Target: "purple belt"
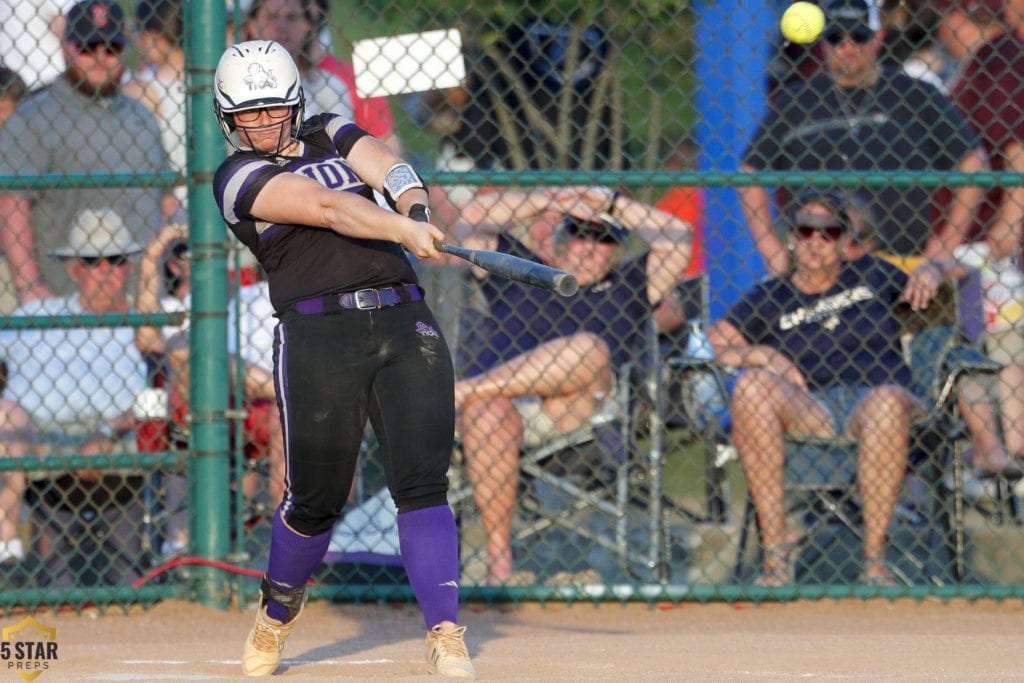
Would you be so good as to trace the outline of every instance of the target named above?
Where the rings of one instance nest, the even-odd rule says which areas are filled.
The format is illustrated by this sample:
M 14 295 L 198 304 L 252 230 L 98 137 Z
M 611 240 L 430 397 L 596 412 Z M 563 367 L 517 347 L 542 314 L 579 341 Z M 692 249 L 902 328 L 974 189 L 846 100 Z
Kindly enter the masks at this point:
M 313 315 L 344 310 L 371 310 L 400 305 L 404 303 L 417 302 L 424 300 L 423 290 L 418 285 L 410 284 L 393 287 L 371 288 L 299 300 L 293 306 L 293 310 L 304 315 Z

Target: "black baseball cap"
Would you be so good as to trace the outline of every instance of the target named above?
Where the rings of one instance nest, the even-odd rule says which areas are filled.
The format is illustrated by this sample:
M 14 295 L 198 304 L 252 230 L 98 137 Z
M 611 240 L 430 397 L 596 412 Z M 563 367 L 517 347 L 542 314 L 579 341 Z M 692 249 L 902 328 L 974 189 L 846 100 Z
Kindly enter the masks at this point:
M 873 0 L 829 0 L 823 7 L 826 18 L 825 33 L 843 32 L 850 33 L 856 30 L 869 30 L 875 33 L 882 28 L 879 9 Z
M 125 14 L 119 4 L 105 0 L 85 0 L 74 5 L 68 10 L 64 36 L 67 41 L 79 46 L 98 45 L 109 45 L 124 46 L 128 41 L 124 32 Z
M 796 198 L 796 204 L 801 207 L 811 203 L 824 204 L 838 211 L 847 211 L 847 196 L 842 192 L 837 190 L 825 188 L 809 188 L 801 191 Z
M 625 244 L 628 240 L 628 231 L 617 220 L 607 213 L 601 213 L 588 220 L 569 215 L 563 219 L 561 227 L 569 236 L 581 237 L 604 243 Z
M 808 226 L 818 228 L 825 228 L 836 227 L 841 228 L 844 232 L 849 231 L 851 227 L 848 210 L 848 203 L 844 193 L 833 190 L 813 188 L 802 191 L 798 196 L 796 202 L 796 211 L 792 218 L 791 227 L 802 226 Z M 808 212 L 803 209 L 810 204 L 820 204 L 832 211 L 832 215 Z
M 793 227 L 807 226 L 819 229 L 832 228 L 839 228 L 845 233 L 850 229 L 849 222 L 840 215 L 834 215 L 815 213 L 804 211 L 799 211 L 794 215 Z

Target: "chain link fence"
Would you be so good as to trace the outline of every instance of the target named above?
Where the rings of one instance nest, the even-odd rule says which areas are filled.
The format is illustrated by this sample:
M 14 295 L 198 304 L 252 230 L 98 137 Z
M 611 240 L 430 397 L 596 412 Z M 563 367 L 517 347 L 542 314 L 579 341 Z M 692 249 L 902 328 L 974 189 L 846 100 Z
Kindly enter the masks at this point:
M 453 259 L 416 266 L 456 362 L 460 411 L 449 495 L 462 531 L 464 594 L 489 599 L 729 599 L 837 595 L 1017 595 L 1024 575 L 1020 470 L 1024 447 L 1021 220 L 1024 9 L 983 0 L 873 4 L 843 0 L 826 5 L 825 33 L 812 45 L 789 44 L 777 32 L 783 4 L 752 1 L 472 4 L 246 0 L 221 11 L 205 1 L 143 0 L 136 6 L 91 0 L 49 16 L 51 2 L 6 2 L 0 10 L 0 237 L 5 255 L 0 281 L 0 450 L 0 566 L 4 606 L 60 603 L 109 605 L 182 594 L 218 602 L 255 595 L 286 470 L 270 362 L 275 321 L 261 270 L 209 214 L 209 170 L 197 167 L 197 151 L 227 148 L 196 124 L 212 117 L 209 63 L 193 62 L 211 36 L 277 39 L 297 57 L 307 113 L 340 112 L 399 151 L 429 181 L 434 222 L 456 242 L 494 247 L 571 270 L 582 285 L 573 299 L 503 281 Z M 357 478 L 320 571 L 317 595 L 353 599 L 410 596 L 399 555 L 395 511 L 369 429 Z M 227 318 L 227 336 L 196 339 L 196 327 Z M 855 399 L 835 399 L 838 385 Z

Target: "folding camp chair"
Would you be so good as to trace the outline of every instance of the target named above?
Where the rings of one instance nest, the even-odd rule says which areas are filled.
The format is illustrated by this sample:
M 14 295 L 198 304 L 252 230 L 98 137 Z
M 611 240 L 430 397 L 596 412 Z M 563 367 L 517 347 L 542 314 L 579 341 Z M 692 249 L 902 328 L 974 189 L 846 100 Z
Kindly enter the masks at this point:
M 700 442 L 704 460 L 704 505 L 700 512 L 680 511 L 693 522 L 722 524 L 729 520 L 729 498 L 724 465 L 733 455 L 728 443 L 727 414 L 729 374 L 722 367 L 694 354 L 688 342 L 691 334 L 702 334 L 709 324 L 709 285 L 707 275 L 703 274 L 680 281 L 675 293 L 682 304 L 683 318 L 690 322 L 678 330 L 662 336 L 660 347 L 662 368 L 661 386 L 663 397 L 666 428 L 682 431 L 686 443 Z
M 553 569 L 572 569 L 571 561 L 582 563 L 597 555 L 588 549 L 601 549 L 610 561 L 599 559 L 606 579 L 612 571 L 624 573 L 628 578 L 667 580 L 670 572 L 670 539 L 665 526 L 666 516 L 672 513 L 671 505 L 662 494 L 663 406 L 659 403 L 660 383 L 654 364 L 644 368 L 632 364 L 617 371 L 616 394 L 610 404 L 614 409 L 594 415 L 588 423 L 540 445 L 523 449 L 520 459 L 519 517 L 513 529 L 513 543 L 542 537 L 543 533 L 559 529 L 580 544 L 581 557 L 569 559 L 571 548 L 561 547 L 550 560 Z M 478 513 L 473 504 L 473 487 L 463 473 L 461 449 L 457 448 L 453 462 L 449 500 L 463 526 L 472 522 Z M 655 354 L 656 340 L 651 320 L 648 337 L 650 355 Z M 542 544 L 534 543 L 530 550 L 539 554 Z M 548 573 L 549 567 L 541 567 L 541 573 Z M 464 556 L 464 562 L 476 559 Z
M 905 357 L 912 371 L 916 394 L 926 401 L 927 415 L 912 426 L 910 464 L 904 484 L 904 495 L 897 507 L 889 539 L 890 564 L 895 575 L 908 585 L 923 580 L 942 586 L 952 579 L 960 582 L 966 576 L 962 444 L 965 429 L 959 412 L 957 391 L 960 381 L 969 376 L 994 375 L 1000 368 L 976 348 L 965 345 L 958 331 L 955 288 L 945 287 L 942 296 L 923 312 L 900 306 Z M 786 462 L 784 478 L 788 517 L 804 524 L 795 549 L 797 582 L 847 583 L 854 580 L 859 563 L 858 553 L 861 542 L 860 510 L 856 480 L 857 442 L 844 437 L 826 439 L 790 436 L 786 440 Z M 757 525 L 753 501 L 747 496 L 733 579 L 738 583 L 745 579 L 747 547 Z M 952 500 L 941 490 L 943 475 L 950 469 L 954 478 Z M 756 554 L 756 567 L 762 563 L 760 546 Z

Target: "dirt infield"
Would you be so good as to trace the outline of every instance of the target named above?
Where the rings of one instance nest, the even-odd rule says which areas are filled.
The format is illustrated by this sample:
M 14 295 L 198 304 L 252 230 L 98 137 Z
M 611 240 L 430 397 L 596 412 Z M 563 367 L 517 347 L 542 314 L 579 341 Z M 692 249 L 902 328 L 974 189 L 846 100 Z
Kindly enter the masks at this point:
M 811 678 L 871 680 L 1023 680 L 1024 604 L 1018 600 L 1002 602 L 852 601 L 775 604 L 683 604 L 678 606 L 526 604 L 506 609 L 465 607 L 462 617 L 480 680 L 533 681 L 786 680 Z M 42 613 L 33 616 L 42 625 L 56 629 L 60 656 L 36 681 L 247 680 L 238 674 L 241 643 L 252 621 L 250 611 L 223 611 L 171 600 L 144 612 L 73 615 Z M 414 607 L 363 606 L 311 602 L 289 642 L 280 676 L 292 680 L 429 680 L 423 660 L 423 629 Z M 22 615 L 4 618 L 4 629 L 19 623 Z M 2 680 L 22 680 L 7 670 Z

